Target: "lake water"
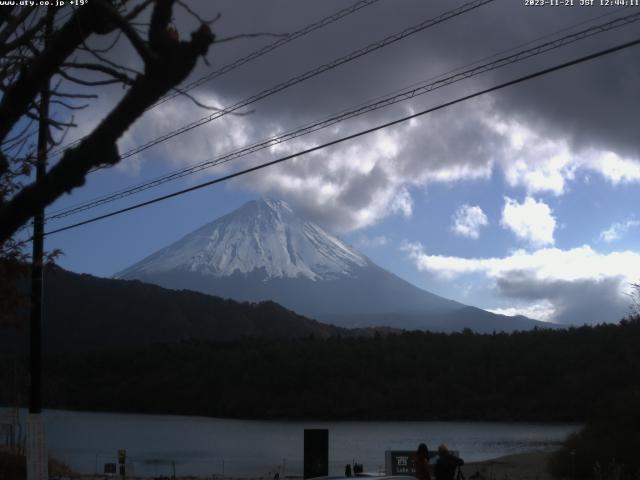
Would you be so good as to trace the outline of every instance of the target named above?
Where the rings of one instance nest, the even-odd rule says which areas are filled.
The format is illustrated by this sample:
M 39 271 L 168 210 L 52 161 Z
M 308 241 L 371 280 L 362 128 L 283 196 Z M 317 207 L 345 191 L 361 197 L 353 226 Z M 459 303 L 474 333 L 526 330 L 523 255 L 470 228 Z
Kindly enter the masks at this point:
M 320 422 L 234 420 L 196 417 L 75 412 L 71 411 L 48 410 L 44 412 L 50 453 L 66 462 L 81 473 L 101 472 L 105 463 L 116 462 L 117 449 L 126 449 L 129 463 L 133 463 L 136 475 L 171 475 L 174 462 L 177 475 L 266 477 L 279 470 L 280 476 L 302 474 L 304 428 L 329 428 L 330 474 L 342 474 L 345 464 L 355 461 L 364 465 L 364 470 L 376 472 L 384 467 L 384 450 L 414 450 L 421 441 L 433 449 L 442 443 L 459 452 L 465 462 L 483 460 L 526 451 L 552 449 L 570 433 L 580 428 L 575 424 L 508 423 L 482 422 Z

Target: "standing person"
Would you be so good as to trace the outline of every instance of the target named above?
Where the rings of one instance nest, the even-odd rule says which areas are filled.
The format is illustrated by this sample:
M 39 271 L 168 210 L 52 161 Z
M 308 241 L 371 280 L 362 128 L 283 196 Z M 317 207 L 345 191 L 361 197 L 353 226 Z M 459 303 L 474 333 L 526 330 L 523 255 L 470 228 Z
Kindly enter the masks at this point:
M 434 471 L 436 480 L 454 480 L 456 469 L 464 464 L 463 460 L 451 454 L 445 444 L 443 444 L 438 447 L 438 459 L 436 463 Z
M 431 480 L 431 476 L 429 460 L 429 452 L 426 444 L 422 443 L 418 446 L 416 454 L 415 463 L 416 478 L 419 480 Z

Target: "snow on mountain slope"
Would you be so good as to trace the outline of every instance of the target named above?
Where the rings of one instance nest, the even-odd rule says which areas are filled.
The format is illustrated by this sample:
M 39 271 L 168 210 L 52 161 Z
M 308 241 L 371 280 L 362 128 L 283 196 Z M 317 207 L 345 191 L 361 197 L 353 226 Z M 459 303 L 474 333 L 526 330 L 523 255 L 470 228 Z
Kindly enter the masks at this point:
M 367 258 L 317 225 L 298 217 L 284 201 L 263 199 L 249 202 L 237 210 L 192 232 L 173 244 L 155 253 L 115 276 L 122 278 L 133 278 L 168 271 L 184 271 L 225 278 L 239 272 L 243 274 L 264 270 L 266 278 L 306 278 L 312 280 L 326 280 L 352 275 L 357 268 L 366 266 L 371 263 Z

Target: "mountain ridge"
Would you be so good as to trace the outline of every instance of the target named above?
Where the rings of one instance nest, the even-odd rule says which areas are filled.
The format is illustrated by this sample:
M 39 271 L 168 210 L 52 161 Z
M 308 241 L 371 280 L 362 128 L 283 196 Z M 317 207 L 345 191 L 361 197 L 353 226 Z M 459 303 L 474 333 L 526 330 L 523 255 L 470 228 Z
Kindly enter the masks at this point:
M 469 328 L 479 332 L 524 330 L 536 327 L 549 327 L 546 323 L 522 317 L 507 317 L 462 304 L 421 289 L 377 265 L 363 254 L 312 222 L 296 214 L 290 206 L 281 200 L 262 199 L 248 202 L 239 208 L 201 227 L 116 274 L 115 278 L 136 279 L 172 289 L 188 289 L 232 299 L 251 302 L 271 300 L 304 316 L 345 328 L 382 326 L 400 329 L 417 329 L 449 332 Z
M 304 317 L 273 302 L 249 303 L 220 298 L 194 291 L 166 289 L 160 286 L 133 280 L 109 279 L 71 272 L 55 266 L 45 269 L 43 297 L 43 345 L 45 352 L 113 350 L 144 347 L 151 345 L 195 340 L 225 342 L 250 337 L 275 339 L 361 335 L 367 336 L 368 332 L 353 332 Z M 28 331 L 5 328 L 0 336 L 0 351 L 28 351 Z

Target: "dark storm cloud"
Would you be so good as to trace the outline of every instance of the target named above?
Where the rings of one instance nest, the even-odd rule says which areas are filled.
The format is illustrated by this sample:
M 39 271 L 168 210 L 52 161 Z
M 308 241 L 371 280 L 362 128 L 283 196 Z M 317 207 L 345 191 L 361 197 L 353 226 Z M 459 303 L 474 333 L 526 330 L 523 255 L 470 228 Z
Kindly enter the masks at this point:
M 555 309 L 553 318 L 554 322 L 566 324 L 592 324 L 620 320 L 629 313 L 629 300 L 620 294 L 620 286 L 625 280 L 621 277 L 613 277 L 598 279 L 587 279 L 570 281 L 533 279 L 530 275 L 524 272 L 511 272 L 508 276 L 497 279 L 496 284 L 501 294 L 507 298 L 530 301 L 548 300 Z
M 525 85 L 515 86 L 485 98 L 421 118 L 413 131 L 405 124 L 389 134 L 397 145 L 393 165 L 373 165 L 371 171 L 342 167 L 330 171 L 324 166 L 342 153 L 335 149 L 322 152 L 323 162 L 301 162 L 276 171 L 287 175 L 290 184 L 256 175 L 246 185 L 265 193 L 281 195 L 326 218 L 326 204 L 336 206 L 336 219 L 324 219 L 343 230 L 372 224 L 389 209 L 375 209 L 374 204 L 399 198 L 405 206 L 396 211 L 407 212 L 407 188 L 430 181 L 485 177 L 494 164 L 505 167 L 510 160 L 509 135 L 497 132 L 492 123 L 514 121 L 534 130 L 539 137 L 568 142 L 576 152 L 591 148 L 609 150 L 638 159 L 640 136 L 633 135 L 637 127 L 639 63 L 634 51 L 599 60 Z M 173 164 L 198 162 L 210 150 L 214 153 L 249 143 L 312 121 L 527 42 L 607 12 L 600 7 L 525 7 L 522 1 L 498 0 L 334 69 L 245 108 L 253 113 L 219 125 L 208 124 L 148 152 L 163 150 L 159 157 L 179 157 Z M 218 78 L 192 92 L 202 100 L 214 99 L 225 107 L 290 78 L 464 3 L 460 1 L 383 0 Z M 345 2 L 232 0 L 189 3 L 206 19 L 221 13 L 222 17 L 213 27 L 219 39 L 243 33 L 293 31 L 349 5 Z M 409 108 L 416 111 L 629 38 L 631 29 L 602 35 L 541 57 L 438 90 L 408 103 L 380 111 L 292 145 L 316 143 L 406 115 Z M 134 145 L 163 134 L 162 128 L 171 129 L 208 114 L 175 101 L 158 114 L 148 113 L 123 144 Z M 208 55 L 210 66 L 200 64 L 187 83 L 271 42 L 273 38 L 249 38 L 215 44 Z M 196 27 L 196 21 L 176 4 L 175 22 L 183 39 Z M 291 182 L 308 183 L 304 195 L 317 197 L 313 202 L 291 187 Z M 354 142 L 362 148 L 383 145 L 366 137 Z M 197 149 L 199 154 L 184 156 L 185 148 Z M 117 54 L 135 56 L 123 45 Z M 390 162 L 386 155 L 377 155 L 376 162 Z M 345 164 L 361 161 L 343 155 Z M 254 160 L 270 158 L 265 151 Z M 317 200 L 332 190 L 333 196 Z M 307 182 L 309 174 L 318 181 Z M 247 135 L 236 135 L 239 128 Z M 218 141 L 226 148 L 215 148 Z
M 375 52 L 309 82 L 308 87 L 297 87 L 277 95 L 279 100 L 255 107 L 282 119 L 322 115 L 362 100 L 380 95 L 455 67 L 531 40 L 559 29 L 611 11 L 598 7 L 525 7 L 522 1 L 497 1 Z M 631 50 L 523 85 L 507 89 L 495 95 L 498 110 L 508 116 L 515 116 L 527 124 L 543 130 L 552 136 L 569 138 L 578 148 L 591 145 L 638 156 L 637 114 L 640 98 L 637 87 L 640 76 L 640 64 L 636 50 Z M 384 0 L 265 57 L 259 61 L 244 67 L 209 86 L 232 98 L 242 98 L 301 72 L 463 3 L 446 1 L 427 2 L 406 0 L 398 2 Z M 218 23 L 222 37 L 240 32 L 266 31 L 287 32 L 306 24 L 347 4 L 335 2 L 246 1 L 242 2 L 217 2 L 205 5 L 210 16 L 217 9 L 224 15 Z M 636 29 L 632 27 L 572 45 L 556 53 L 528 62 L 526 67 L 500 71 L 488 76 L 494 81 L 510 78 L 515 74 L 574 57 L 633 37 Z M 225 45 L 211 52 L 212 63 L 216 64 L 254 47 L 256 42 L 242 41 L 237 46 Z M 477 78 L 472 85 L 484 85 L 491 82 L 484 78 Z M 612 15 L 598 21 L 603 22 L 617 16 Z M 631 13 L 628 8 L 618 15 Z
M 250 107 L 256 111 L 252 119 L 256 132 L 267 131 L 274 124 L 288 128 L 300 122 L 329 114 L 490 55 L 524 43 L 555 31 L 614 10 L 597 7 L 525 7 L 524 1 L 496 0 L 496 1 L 405 39 L 273 96 Z M 515 118 L 551 137 L 568 139 L 578 148 L 596 146 L 638 158 L 637 112 L 640 102 L 637 86 L 640 80 L 640 64 L 636 50 L 630 50 L 523 85 L 506 89 L 494 95 L 496 110 L 502 115 Z M 212 92 L 228 104 L 247 97 L 296 75 L 460 5 L 462 1 L 382 0 L 377 3 L 293 42 L 199 88 L 196 93 Z M 337 1 L 321 2 L 309 0 L 245 0 L 241 2 L 228 0 L 212 2 L 192 1 L 190 5 L 205 18 L 212 18 L 219 12 L 223 17 L 212 27 L 220 39 L 243 33 L 268 32 L 291 32 L 351 4 Z M 435 92 L 413 103 L 417 106 L 429 105 L 530 71 L 632 38 L 637 29 L 633 26 L 577 43 L 555 53 L 531 60 L 521 67 L 513 67 L 475 78 L 456 87 Z M 271 37 L 224 42 L 213 46 L 208 57 L 210 66 L 200 64 L 190 78 L 195 79 L 271 42 Z M 196 21 L 177 4 L 174 21 L 184 39 L 196 26 Z M 137 57 L 123 39 L 114 55 L 129 65 L 140 65 Z M 623 9 L 620 14 L 607 16 L 597 21 L 602 22 L 632 11 Z

